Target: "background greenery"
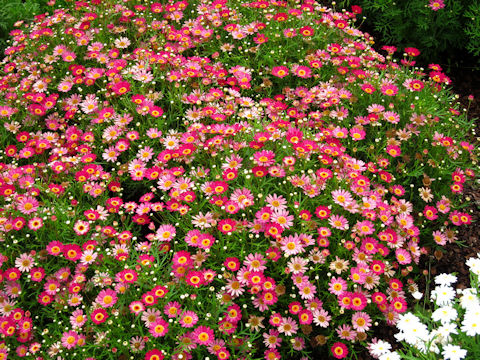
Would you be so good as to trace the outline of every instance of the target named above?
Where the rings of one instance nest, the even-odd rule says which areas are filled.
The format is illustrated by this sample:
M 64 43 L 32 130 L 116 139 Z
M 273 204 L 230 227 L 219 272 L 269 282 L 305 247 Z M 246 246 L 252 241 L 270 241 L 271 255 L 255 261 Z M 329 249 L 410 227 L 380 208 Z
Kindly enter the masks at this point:
M 430 0 L 339 0 L 336 5 L 337 10 L 342 8 L 350 10 L 352 5 L 357 5 L 363 8 L 362 14 L 358 18 L 366 17 L 363 24 L 364 30 L 373 31 L 375 39 L 383 44 L 396 46 L 400 49 L 407 47 L 415 47 L 422 51 L 418 60 L 424 63 L 431 62 L 442 64 L 447 68 L 466 62 L 480 67 L 480 0 L 444 0 L 445 7 L 436 11 L 432 10 L 429 6 Z
M 35 15 L 42 14 L 46 12 L 52 13 L 55 8 L 65 7 L 68 1 L 64 0 L 56 0 L 54 6 L 48 5 L 48 0 L 0 0 L 0 58 L 3 58 L 4 51 L 7 46 L 7 41 L 9 38 L 9 33 L 15 28 L 14 25 L 17 21 L 23 20 L 26 22 L 32 21 Z

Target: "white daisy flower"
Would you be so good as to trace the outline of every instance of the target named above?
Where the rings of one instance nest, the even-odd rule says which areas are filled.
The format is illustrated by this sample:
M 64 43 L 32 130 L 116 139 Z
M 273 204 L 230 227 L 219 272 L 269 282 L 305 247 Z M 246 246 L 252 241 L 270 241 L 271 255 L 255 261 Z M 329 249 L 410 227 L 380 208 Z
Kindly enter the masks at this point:
M 455 275 L 443 273 L 438 275 L 435 278 L 435 283 L 438 285 L 445 286 L 449 286 L 457 281 L 457 277 Z
M 455 296 L 455 292 L 453 288 L 446 286 L 438 286 L 432 291 L 431 296 L 432 299 L 435 300 L 437 306 L 439 306 L 450 305 Z
M 458 360 L 463 359 L 467 355 L 467 351 L 463 349 L 456 345 L 448 344 L 443 347 L 442 355 L 443 355 L 445 360 Z
M 435 310 L 432 314 L 432 319 L 437 322 L 439 321 L 443 324 L 449 323 L 449 322 L 454 320 L 457 316 L 457 311 L 451 306 L 442 306 Z

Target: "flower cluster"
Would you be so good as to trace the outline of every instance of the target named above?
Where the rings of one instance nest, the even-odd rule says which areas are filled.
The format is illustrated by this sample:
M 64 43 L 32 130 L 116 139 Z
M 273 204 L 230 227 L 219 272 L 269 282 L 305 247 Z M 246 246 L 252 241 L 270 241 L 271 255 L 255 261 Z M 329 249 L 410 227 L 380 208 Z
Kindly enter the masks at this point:
M 378 339 L 370 343 L 369 350 L 371 355 L 379 359 L 407 359 L 409 355 L 415 354 L 415 358 L 423 359 L 440 358 L 447 360 L 458 360 L 466 358 L 477 358 L 479 354 L 477 343 L 480 336 L 480 296 L 478 292 L 480 271 L 480 253 L 477 257 L 468 259 L 466 263 L 470 269 L 471 287 L 469 288 L 454 290 L 453 285 L 458 278 L 452 274 L 441 274 L 435 277 L 434 281 L 436 285 L 430 296 L 435 308 L 433 312 L 423 313 L 419 310 L 414 313 L 410 312 L 401 315 L 396 327 L 399 331 L 394 337 L 405 345 L 405 350 L 391 351 L 391 344 Z
M 111 356 L 157 359 L 250 359 L 311 358 L 326 353 L 340 359 L 351 356 L 354 347 L 365 343 L 380 320 L 394 325 L 407 310 L 411 294 L 419 290 L 415 282 L 421 255 L 457 240 L 457 227 L 470 224 L 473 218 L 462 206 L 462 190 L 476 175 L 477 149 L 469 141 L 472 125 L 445 87 L 450 81 L 439 66 L 432 63 L 429 75 L 411 66 L 418 50 L 409 47 L 401 64 L 373 50 L 368 36 L 350 25 L 356 13 L 338 13 L 311 0 L 291 4 L 281 1 L 134 1 L 92 0 L 36 17 L 35 22 L 12 31 L 13 42 L 5 52 L 0 79 L 1 152 L 0 157 L 0 333 L 0 356 L 67 359 L 102 359 Z

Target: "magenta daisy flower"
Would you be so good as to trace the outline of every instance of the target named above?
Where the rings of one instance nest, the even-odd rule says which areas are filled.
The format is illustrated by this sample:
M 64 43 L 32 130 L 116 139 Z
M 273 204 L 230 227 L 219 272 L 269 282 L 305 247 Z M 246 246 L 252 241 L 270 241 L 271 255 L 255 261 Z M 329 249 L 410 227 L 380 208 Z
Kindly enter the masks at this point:
M 149 331 L 151 335 L 155 338 L 164 336 L 168 333 L 169 329 L 169 324 L 162 318 L 157 318 L 154 322 L 149 325 Z
M 198 326 L 193 332 L 193 338 L 196 343 L 200 345 L 208 345 L 215 339 L 214 335 L 214 331 L 210 328 L 205 326 Z
M 103 289 L 105 290 L 101 290 L 96 299 L 95 302 L 99 304 L 103 307 L 106 308 L 114 306 L 118 299 L 117 295 L 115 291 L 110 289 Z
M 62 346 L 68 349 L 74 348 L 77 344 L 79 338 L 77 332 L 73 330 L 71 330 L 67 332 L 62 333 L 61 342 Z
M 91 313 L 90 317 L 93 322 L 98 325 L 99 324 L 104 323 L 108 317 L 106 310 L 99 308 L 101 309 L 96 309 Z
M 281 78 L 285 77 L 289 74 L 289 70 L 287 67 L 283 66 L 276 66 L 272 68 L 272 75 L 275 75 L 273 76 Z
M 182 327 L 186 328 L 190 328 L 194 326 L 198 322 L 198 318 L 197 314 L 193 311 L 187 310 L 182 313 L 180 317 L 180 321 L 179 321 Z
M 267 167 L 273 165 L 275 162 L 275 154 L 273 151 L 269 150 L 263 150 L 256 152 L 254 155 L 254 161 L 257 165 Z
M 381 93 L 387 96 L 395 96 L 398 92 L 398 87 L 392 83 L 388 82 L 385 82 L 385 83 L 381 85 Z
M 346 345 L 340 342 L 337 342 L 332 345 L 331 350 L 333 356 L 338 359 L 342 359 L 348 356 L 348 349 Z
M 197 288 L 201 286 L 204 282 L 204 278 L 202 272 L 198 271 L 190 271 L 186 276 L 186 283 L 190 285 Z

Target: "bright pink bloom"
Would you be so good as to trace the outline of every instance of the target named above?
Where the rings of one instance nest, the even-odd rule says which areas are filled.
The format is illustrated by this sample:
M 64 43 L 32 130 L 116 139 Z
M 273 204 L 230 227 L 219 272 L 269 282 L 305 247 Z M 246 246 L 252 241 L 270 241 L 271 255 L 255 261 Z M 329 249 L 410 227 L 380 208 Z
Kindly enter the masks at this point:
M 273 75 L 280 78 L 286 77 L 289 73 L 289 71 L 287 67 L 283 66 L 276 66 L 272 68 L 272 75 Z
M 341 359 L 345 358 L 348 354 L 348 349 L 346 345 L 340 342 L 335 342 L 331 348 L 331 351 L 333 356 L 338 359 Z

